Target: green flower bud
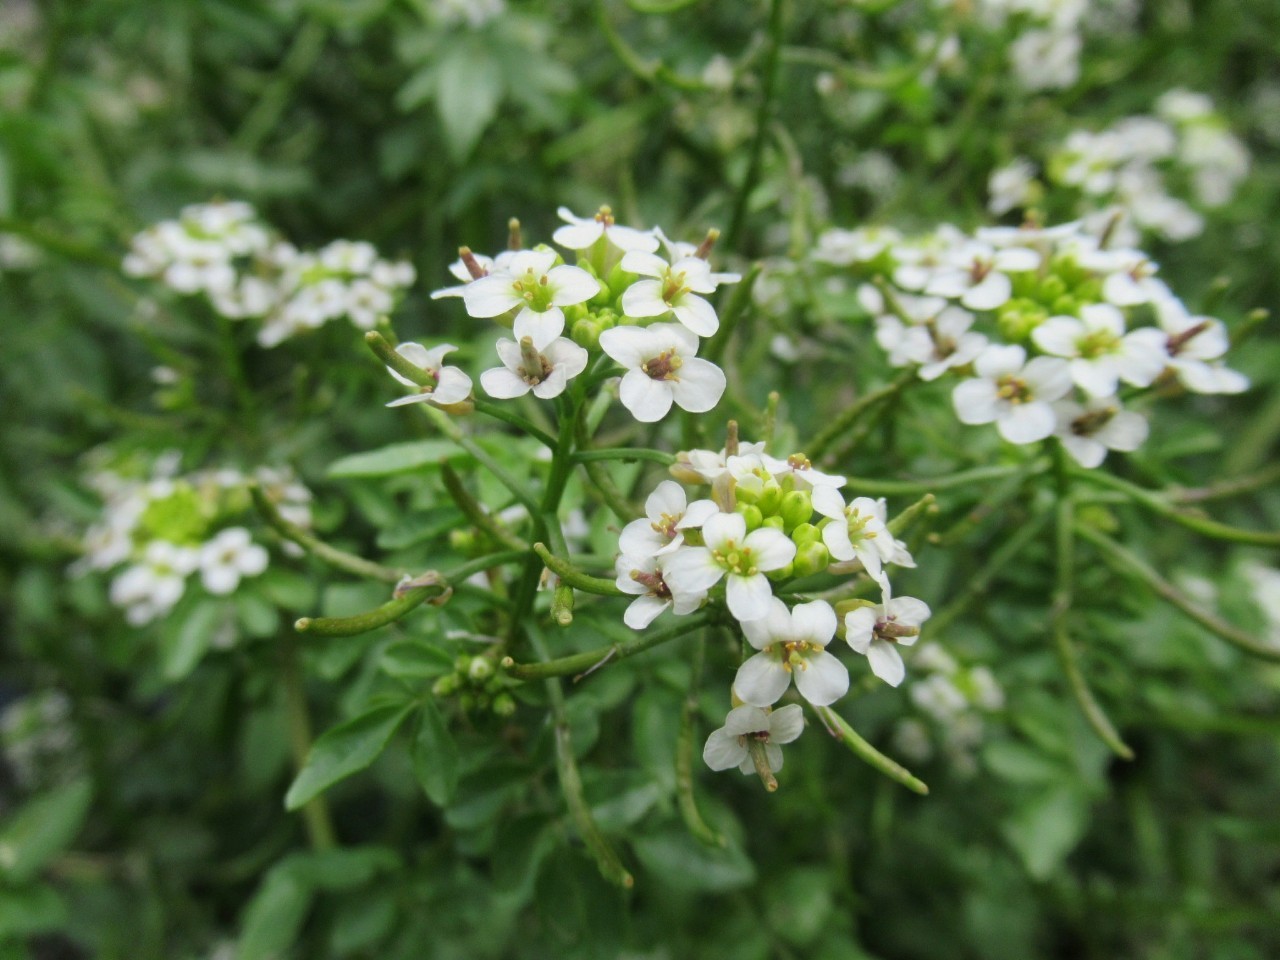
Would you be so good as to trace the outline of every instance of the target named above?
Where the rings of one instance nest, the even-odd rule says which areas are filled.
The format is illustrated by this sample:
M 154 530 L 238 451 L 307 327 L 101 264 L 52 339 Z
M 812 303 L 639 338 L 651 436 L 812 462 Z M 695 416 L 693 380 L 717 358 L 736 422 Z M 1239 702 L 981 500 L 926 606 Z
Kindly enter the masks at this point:
M 774 515 L 764 518 L 761 526 L 775 529 L 784 532 L 784 519 L 779 515 Z
M 766 572 L 766 577 L 776 582 L 785 580 L 794 576 L 794 565 L 789 562 L 786 566 L 775 570 Z
M 1032 330 L 1047 318 L 1049 314 L 1042 305 L 1026 299 L 1010 300 L 1000 310 L 998 316 L 998 324 L 1001 335 L 1009 342 L 1014 343 L 1025 341 L 1029 336 Z
M 587 350 L 594 350 L 598 348 L 601 327 L 592 319 L 583 318 L 573 323 L 570 332 L 571 339 L 577 344 Z
M 606 303 L 614 297 L 614 291 L 619 292 L 626 290 L 637 280 L 637 275 L 624 270 L 619 262 L 609 271 L 607 278 L 603 279 L 603 287 L 602 294 L 608 293 L 608 297 L 600 302 Z
M 469 672 L 471 663 L 471 657 L 467 655 L 460 655 L 455 658 L 455 669 L 459 675 L 464 675 Z
M 740 504 L 737 505 L 737 512 L 742 515 L 746 523 L 746 527 L 748 531 L 752 531 L 760 527 L 764 519 L 760 509 L 754 504 Z
M 455 528 L 449 532 L 449 541 L 452 548 L 458 552 L 469 555 L 475 550 L 477 537 L 474 530 L 467 528 Z
M 757 502 L 763 514 L 767 516 L 778 513 L 782 503 L 783 493 L 776 481 L 771 480 L 766 482 Z
M 847 614 L 857 609 L 865 607 L 871 607 L 876 605 L 874 601 L 863 598 L 856 598 L 838 601 L 834 606 L 840 628 L 843 631 L 844 620 Z
M 740 485 L 735 488 L 735 498 L 738 504 L 756 504 L 759 500 L 759 493 L 752 489 L 743 487 Z
M 1067 284 L 1061 277 L 1051 274 L 1042 279 L 1039 283 L 1039 288 L 1037 292 L 1038 297 L 1042 302 L 1050 303 L 1067 293 Z
M 492 708 L 493 713 L 500 717 L 511 717 L 516 711 L 516 702 L 510 694 L 505 692 L 496 696 L 493 701 Z
M 807 524 L 813 514 L 812 500 L 811 495 L 806 491 L 793 490 L 783 496 L 779 511 L 784 521 L 784 530 L 789 533 L 793 532 L 799 525 Z
M 799 549 L 810 543 L 821 541 L 821 529 L 810 522 L 803 522 L 796 526 L 790 533 L 790 537 L 796 544 Z
M 1077 315 L 1080 304 L 1074 297 L 1065 294 L 1054 299 L 1049 308 L 1052 315 L 1065 315 L 1072 316 Z
M 452 695 L 458 690 L 458 676 L 455 674 L 448 674 L 438 678 L 432 686 L 432 694 L 439 698 L 447 697 Z
M 459 695 L 458 699 L 459 705 L 463 711 L 469 712 L 475 708 L 476 700 L 474 696 L 468 692 L 464 692 Z
M 807 576 L 821 572 L 827 568 L 830 562 L 830 555 L 825 545 L 820 542 L 808 543 L 803 549 L 799 549 L 793 563 L 795 575 L 799 577 Z
M 490 659 L 482 656 L 477 656 L 471 659 L 467 672 L 472 681 L 480 682 L 486 680 L 492 676 L 494 671 L 493 665 Z

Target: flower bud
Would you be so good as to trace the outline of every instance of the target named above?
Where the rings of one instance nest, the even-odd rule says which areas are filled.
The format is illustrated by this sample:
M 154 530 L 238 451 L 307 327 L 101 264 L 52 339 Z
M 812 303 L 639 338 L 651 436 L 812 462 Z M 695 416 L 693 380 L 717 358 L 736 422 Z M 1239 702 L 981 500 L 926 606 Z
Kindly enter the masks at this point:
M 799 549 L 810 543 L 821 541 L 821 531 L 819 527 L 809 522 L 803 522 L 795 526 L 790 533 L 790 537 L 796 544 Z
M 759 492 L 741 485 L 737 485 L 734 491 L 735 499 L 738 504 L 757 504 L 759 500 Z
M 762 512 L 766 515 L 777 514 L 781 506 L 783 495 L 781 488 L 775 481 L 771 480 L 764 485 L 757 502 Z
M 1051 302 L 1067 294 L 1067 285 L 1062 278 L 1054 274 L 1050 274 L 1040 281 L 1038 287 L 1038 299 L 1046 303 Z
M 476 544 L 476 534 L 474 530 L 465 528 L 455 528 L 449 532 L 450 546 L 456 551 L 465 555 L 469 555 L 474 551 Z
M 775 529 L 783 533 L 784 530 L 784 521 L 782 517 L 778 515 L 773 515 L 764 518 L 761 526 Z
M 799 526 L 808 522 L 812 515 L 813 511 L 811 495 L 806 491 L 793 490 L 783 496 L 779 511 L 784 521 L 784 529 L 789 533 L 793 531 Z
M 746 523 L 746 527 L 748 531 L 752 531 L 760 527 L 764 520 L 764 518 L 760 510 L 756 505 L 739 503 L 736 511 L 742 515 Z
M 598 348 L 601 327 L 592 319 L 581 319 L 572 324 L 570 335 L 575 343 L 587 350 L 594 350 Z
M 793 565 L 795 575 L 799 577 L 809 576 L 821 572 L 826 569 L 830 562 L 830 556 L 828 550 L 824 544 L 820 542 L 808 543 L 803 549 L 798 549 Z
M 438 678 L 432 686 L 432 694 L 437 697 L 448 697 L 455 693 L 458 687 L 458 678 L 457 674 L 447 674 Z
M 772 571 L 767 571 L 765 575 L 769 579 L 775 581 L 782 581 L 790 578 L 794 576 L 794 564 L 789 562 L 786 566 Z
M 480 682 L 485 680 L 492 676 L 494 671 L 493 664 L 488 658 L 481 656 L 477 656 L 471 659 L 467 672 L 472 681 Z
M 1030 335 L 1031 331 L 1047 318 L 1048 314 L 1044 307 L 1032 301 L 1019 299 L 1010 301 L 999 309 L 998 324 L 1001 335 L 1009 342 L 1014 343 L 1025 341 Z
M 505 692 L 499 694 L 493 699 L 492 710 L 495 715 L 502 717 L 510 717 L 516 712 L 516 702 L 510 694 Z

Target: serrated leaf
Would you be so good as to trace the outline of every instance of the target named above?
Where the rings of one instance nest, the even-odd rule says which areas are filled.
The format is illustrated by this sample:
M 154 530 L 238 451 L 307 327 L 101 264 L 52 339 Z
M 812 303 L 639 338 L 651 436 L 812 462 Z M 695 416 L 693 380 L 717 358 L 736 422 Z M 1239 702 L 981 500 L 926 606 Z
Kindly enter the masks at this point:
M 380 705 L 329 730 L 313 744 L 303 767 L 289 789 L 285 799 L 286 810 L 296 810 L 334 784 L 369 766 L 378 757 L 401 724 L 413 709 L 415 704 L 400 702 Z
M 413 758 L 415 774 L 427 797 L 438 806 L 446 806 L 451 802 L 456 791 L 458 779 L 458 748 L 434 700 L 426 700 L 421 711 L 413 751 Z
M 461 161 L 470 154 L 484 130 L 495 117 L 504 89 L 501 65 L 483 48 L 468 44 L 454 47 L 439 64 L 436 82 L 436 108 L 445 131 L 447 147 L 454 160 Z
M 0 828 L 0 876 L 10 883 L 22 883 L 34 878 L 47 862 L 68 846 L 79 832 L 87 814 L 92 794 L 92 784 L 86 779 L 81 779 L 32 798 Z
M 437 465 L 441 460 L 458 458 L 467 456 L 459 446 L 448 440 L 426 440 L 397 443 L 375 450 L 343 457 L 329 466 L 328 473 L 329 477 L 371 477 L 388 476 Z

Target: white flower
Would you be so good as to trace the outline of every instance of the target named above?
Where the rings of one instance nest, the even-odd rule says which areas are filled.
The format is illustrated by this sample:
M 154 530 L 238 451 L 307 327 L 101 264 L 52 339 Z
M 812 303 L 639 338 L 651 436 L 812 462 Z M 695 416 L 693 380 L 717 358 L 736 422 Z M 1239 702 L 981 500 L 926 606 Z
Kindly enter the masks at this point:
M 836 614 L 829 604 L 820 600 L 799 604 L 790 611 L 780 599 L 770 598 L 765 617 L 742 624 L 748 643 L 759 651 L 740 665 L 734 681 L 734 691 L 744 702 L 760 707 L 772 705 L 785 693 L 793 678 L 800 695 L 816 706 L 828 705 L 846 694 L 849 684 L 848 672 L 842 663 L 825 649 L 835 633 L 837 625 Z
M 887 315 L 876 317 L 876 339 L 880 346 L 888 352 L 890 365 L 897 367 L 920 364 L 917 374 L 923 381 L 931 381 L 941 376 L 948 370 L 971 363 L 990 343 L 985 336 L 970 330 L 974 320 L 973 315 L 959 307 L 947 306 L 934 316 L 917 325 L 906 326 L 897 316 Z
M 393 293 L 368 279 L 355 279 L 346 290 L 345 314 L 358 329 L 372 329 L 380 317 L 388 313 L 394 304 Z
M 814 490 L 813 505 L 816 512 L 833 520 L 822 528 L 823 541 L 834 561 L 846 561 L 859 560 L 868 574 L 875 578 L 880 578 L 884 563 L 894 561 L 896 554 L 897 542 L 888 529 L 886 523 L 886 508 L 884 502 L 865 497 L 857 497 L 846 506 L 840 493 L 834 488 L 827 487 Z
M 468 315 L 478 318 L 496 317 L 520 307 L 512 328 L 517 339 L 530 335 L 535 341 L 544 342 L 559 336 L 564 327 L 563 307 L 579 304 L 589 300 L 601 290 L 599 282 L 583 269 L 565 264 L 555 265 L 558 257 L 554 251 L 542 249 L 515 252 L 507 261 L 503 270 L 494 272 L 473 281 L 461 289 Z
M 1065 88 L 1075 83 L 1080 73 L 1080 55 L 1083 41 L 1079 33 L 1061 29 L 1029 30 L 1021 35 L 1010 45 L 1009 52 L 1014 72 L 1025 87 L 1031 90 Z
M 1097 303 L 1082 306 L 1079 317 L 1056 316 L 1046 319 L 1032 331 L 1032 340 L 1044 352 L 1068 359 L 1072 380 L 1090 396 L 1102 398 L 1114 395 L 1120 381 L 1139 387 L 1150 386 L 1166 366 L 1165 335 L 1155 328 L 1142 328 L 1126 334 L 1124 315 L 1112 304 Z
M 802 453 L 793 454 L 786 459 L 782 460 L 760 453 L 765 469 L 776 479 L 781 480 L 787 477 L 792 478 L 794 490 L 807 491 L 820 487 L 840 488 L 846 483 L 846 477 L 839 475 L 829 475 L 815 469 L 809 459 Z
M 978 377 L 963 381 L 954 388 L 952 395 L 953 406 L 961 422 L 972 425 L 995 422 L 1002 437 L 1011 443 L 1024 444 L 1044 439 L 1053 433 L 1057 421 L 1050 403 L 1065 396 L 1071 388 L 1071 372 L 1065 360 L 1052 357 L 1038 357 L 1024 364 L 1025 352 L 1021 346 L 991 346 L 976 358 L 974 365 Z
M 857 263 L 869 262 L 903 239 L 901 234 L 893 228 L 872 226 L 853 230 L 831 229 L 819 236 L 812 258 L 817 261 L 838 266 L 847 266 Z
M 636 596 L 624 614 L 624 624 L 636 630 L 643 630 L 670 605 L 677 616 L 695 612 L 706 598 L 706 590 L 686 591 L 667 583 L 662 568 L 662 558 L 653 556 L 629 556 L 624 554 L 615 561 L 616 586 L 624 592 Z
M 988 209 L 993 215 L 1000 216 L 1014 209 L 1024 207 L 1030 199 L 1035 173 L 1035 166 L 1027 158 L 1018 157 L 1007 165 L 992 172 L 989 178 L 988 187 L 989 194 Z
M 762 741 L 770 770 L 777 771 L 783 767 L 783 754 L 780 745 L 794 741 L 804 729 L 803 709 L 795 703 L 770 711 L 746 703 L 731 710 L 726 717 L 724 726 L 712 732 L 707 739 L 703 753 L 704 760 L 712 770 L 721 771 L 735 767 L 748 776 L 756 771 L 748 745 L 751 740 Z
M 719 513 L 707 519 L 702 528 L 704 547 L 682 547 L 665 562 L 664 569 L 666 579 L 673 587 L 688 592 L 707 590 L 727 575 L 726 599 L 731 615 L 743 622 L 759 619 L 768 613 L 773 591 L 765 573 L 786 567 L 795 557 L 796 545 L 780 531 L 769 527 L 761 527 L 747 535 L 745 519 L 738 513 Z
M 623 292 L 621 305 L 626 316 L 639 318 L 663 316 L 670 312 L 693 333 L 703 337 L 711 336 L 718 330 L 719 322 L 712 304 L 697 294 L 709 294 L 715 291 L 719 282 L 735 282 L 740 278 L 732 274 L 713 275 L 707 262 L 696 257 L 684 257 L 671 264 L 655 254 L 633 251 L 622 257 L 621 266 L 625 271 L 657 279 L 638 280 Z
M 968 241 L 946 257 L 945 263 L 925 286 L 925 294 L 959 299 L 962 305 L 971 310 L 993 310 L 1007 302 L 1012 294 L 1012 282 L 1006 273 L 1036 270 L 1041 264 L 1041 255 L 1034 250 L 1013 247 L 997 249 L 977 241 Z
M 567 224 L 554 231 L 552 238 L 554 242 L 570 250 L 581 251 L 591 247 L 602 238 L 609 244 L 624 253 L 634 251 L 653 254 L 658 248 L 658 238 L 651 232 L 617 225 L 610 207 L 602 206 L 592 218 L 578 218 L 568 208 L 561 206 L 556 213 Z
M 725 375 L 714 363 L 697 357 L 698 339 L 681 325 L 659 323 L 646 328 L 635 326 L 620 326 L 607 329 L 600 334 L 599 343 L 604 352 L 628 370 L 621 380 L 619 393 L 623 403 L 640 422 L 657 422 L 669 412 L 673 402 L 686 411 L 697 413 L 710 411 L 719 401 L 726 387 Z
M 899 686 L 905 674 L 905 667 L 896 646 L 914 644 L 918 638 L 921 624 L 931 615 L 930 607 L 922 601 L 911 597 L 891 598 L 885 583 L 884 600 L 880 605 L 861 607 L 849 612 L 845 617 L 846 641 L 853 650 L 867 657 L 874 674 L 892 686 Z
M 559 395 L 565 390 L 568 381 L 582 372 L 588 363 L 588 352 L 567 338 L 556 338 L 542 346 L 535 346 L 535 338 L 525 335 L 519 343 L 505 338 L 497 341 L 496 347 L 499 357 L 504 365 L 484 371 L 480 377 L 482 386 L 489 395 L 497 399 L 509 399 L 525 395 L 531 390 L 538 398 L 549 399 Z
M 242 577 L 258 576 L 266 569 L 268 562 L 268 552 L 260 545 L 252 542 L 249 531 L 241 526 L 221 530 L 213 539 L 202 546 L 199 552 L 199 562 L 202 584 L 209 593 L 217 595 L 231 594 L 237 587 Z
M 625 555 L 645 557 L 660 556 L 671 552 L 684 543 L 684 530 L 702 526 L 710 517 L 720 512 L 718 506 L 709 499 L 698 500 L 688 505 L 684 489 L 676 481 L 664 480 L 650 494 L 645 503 L 646 517 L 628 523 L 619 536 L 619 550 Z
M 131 625 L 140 626 L 168 613 L 184 593 L 186 576 L 194 570 L 198 563 L 197 550 L 158 540 L 147 545 L 142 562 L 128 567 L 113 580 L 110 589 L 110 597 L 113 604 L 125 608 L 126 619 Z
M 415 342 L 408 342 L 398 345 L 395 351 L 435 380 L 434 385 L 422 386 L 401 375 L 388 365 L 387 370 L 398 381 L 404 385 L 413 388 L 415 392 L 387 403 L 388 408 L 423 402 L 430 402 L 444 406 L 464 401 L 472 392 L 471 378 L 454 366 L 442 366 L 443 357 L 457 348 L 450 344 L 444 344 L 428 349 Z
M 1083 467 L 1094 468 L 1102 463 L 1109 449 L 1132 453 L 1146 440 L 1148 433 L 1148 422 L 1139 414 L 1121 409 L 1115 398 L 1091 399 L 1086 407 L 1068 399 L 1059 401 L 1053 405 L 1059 422 L 1055 434 L 1071 456 Z
M 1230 344 L 1224 325 L 1217 319 L 1201 316 L 1190 316 L 1180 301 L 1171 298 L 1155 302 L 1160 327 L 1167 333 L 1168 365 L 1174 369 L 1183 385 L 1192 392 L 1208 394 L 1230 394 L 1243 392 L 1249 385 L 1249 379 L 1242 374 L 1222 365 L 1220 360 Z

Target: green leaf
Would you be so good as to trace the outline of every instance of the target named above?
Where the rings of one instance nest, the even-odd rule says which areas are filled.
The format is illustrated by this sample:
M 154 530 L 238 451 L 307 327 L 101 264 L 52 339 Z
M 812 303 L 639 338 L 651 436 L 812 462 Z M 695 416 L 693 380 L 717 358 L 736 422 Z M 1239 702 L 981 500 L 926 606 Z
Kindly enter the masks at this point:
M 238 620 L 246 636 L 257 638 L 263 638 L 273 636 L 279 628 L 279 617 L 275 608 L 261 593 L 255 592 L 253 587 L 237 590 L 234 599 Z
M 1029 874 L 1036 880 L 1046 880 L 1083 837 L 1089 818 L 1089 802 L 1087 797 L 1076 785 L 1064 785 L 1039 794 L 1016 810 L 1003 826 L 1004 835 L 1021 858 Z
M 186 678 L 201 660 L 210 647 L 213 636 L 223 622 L 227 604 L 223 600 L 203 599 L 196 603 L 182 619 L 168 625 L 161 638 L 161 667 L 164 677 L 172 682 Z
M 982 751 L 982 760 L 989 770 L 1009 782 L 1027 784 L 1041 784 L 1064 780 L 1071 776 L 1071 771 L 1056 758 L 1048 756 L 1021 743 L 1006 740 L 990 742 Z
M 434 700 L 428 700 L 423 704 L 413 748 L 414 771 L 427 797 L 438 806 L 447 806 L 454 797 L 458 780 L 458 749 Z
M 284 861 L 271 870 L 243 914 L 242 931 L 238 945 L 237 960 L 277 960 L 296 941 L 313 896 L 310 886 L 295 875 L 288 861 Z
M 20 883 L 33 879 L 45 864 L 69 845 L 80 831 L 88 811 L 92 794 L 92 785 L 88 779 L 80 779 L 33 798 L 8 820 L 0 831 L 0 874 L 7 882 Z
M 753 864 L 739 847 L 713 848 L 692 841 L 682 825 L 636 839 L 633 843 L 634 850 L 641 863 L 662 883 L 677 891 L 686 892 L 725 892 L 747 886 L 755 881 L 756 872 Z
M 451 460 L 467 456 L 463 450 L 451 441 L 443 440 L 426 440 L 391 444 L 376 450 L 355 454 L 342 458 L 330 465 L 328 472 L 329 477 L 376 477 L 393 475 L 436 465 L 443 459 Z
M 0 947 L 9 946 L 2 941 L 10 937 L 17 938 L 39 933 L 54 931 L 66 926 L 69 918 L 66 906 L 59 894 L 51 888 L 43 885 L 0 889 Z
M 390 739 L 414 707 L 413 703 L 397 702 L 379 705 L 356 717 L 329 730 L 314 743 L 303 767 L 289 789 L 285 799 L 286 810 L 296 810 L 337 782 L 369 766 L 385 748 Z
M 460 44 L 449 51 L 437 67 L 436 90 L 436 107 L 445 131 L 448 150 L 455 161 L 461 161 L 469 155 L 485 129 L 494 118 L 503 93 L 502 67 L 485 48 L 470 44 Z
M 380 669 L 389 676 L 399 679 L 412 680 L 432 679 L 453 672 L 456 668 L 456 658 L 438 647 L 418 640 L 409 640 L 395 643 L 383 651 L 378 661 Z

